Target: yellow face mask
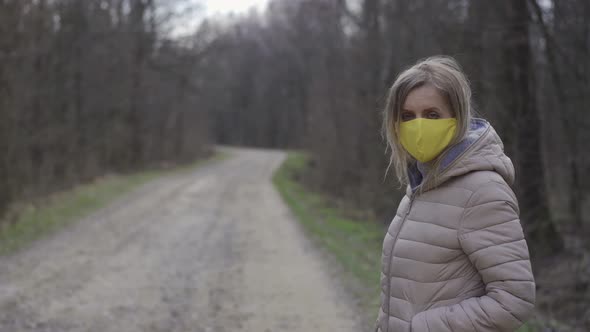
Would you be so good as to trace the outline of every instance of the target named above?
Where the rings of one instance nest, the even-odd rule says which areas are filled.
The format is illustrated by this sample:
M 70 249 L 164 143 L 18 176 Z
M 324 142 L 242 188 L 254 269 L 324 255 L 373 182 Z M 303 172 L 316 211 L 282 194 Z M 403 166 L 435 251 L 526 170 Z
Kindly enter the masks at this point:
M 400 142 L 407 152 L 417 160 L 424 163 L 435 159 L 449 144 L 454 137 L 456 130 L 457 123 L 455 118 L 441 119 L 429 119 L 420 118 L 400 123 Z

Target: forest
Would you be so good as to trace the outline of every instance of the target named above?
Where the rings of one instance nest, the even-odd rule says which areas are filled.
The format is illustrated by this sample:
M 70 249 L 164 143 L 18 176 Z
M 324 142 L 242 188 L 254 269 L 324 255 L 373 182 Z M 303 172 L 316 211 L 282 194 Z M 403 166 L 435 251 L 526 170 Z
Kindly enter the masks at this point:
M 507 153 L 515 164 L 517 176 L 515 187 L 521 208 L 521 218 L 534 260 L 540 307 L 561 318 L 588 322 L 589 259 L 587 238 L 590 234 L 590 184 L 583 175 L 590 165 L 589 154 L 583 143 L 590 141 L 590 117 L 583 115 L 590 102 L 588 93 L 590 86 L 590 1 L 537 1 L 533 0 L 477 1 L 397 1 L 367 0 L 358 2 L 302 0 L 298 1 L 272 1 L 265 12 L 239 17 L 223 27 L 225 52 L 211 64 L 215 69 L 207 80 L 205 96 L 216 108 L 208 112 L 213 118 L 213 141 L 225 144 L 304 149 L 311 154 L 310 171 L 304 178 L 307 185 L 338 198 L 346 206 L 353 205 L 371 213 L 376 220 L 388 225 L 402 192 L 391 174 L 384 178 L 387 162 L 384 141 L 379 132 L 386 93 L 398 73 L 420 59 L 437 54 L 451 55 L 461 63 L 471 82 L 477 114 L 491 121 L 503 140 Z
M 521 218 L 531 250 L 538 288 L 538 307 L 551 317 L 582 326 L 590 323 L 590 178 L 590 154 L 586 145 L 590 139 L 590 0 L 519 0 L 271 0 L 265 10 L 203 19 L 195 30 L 180 37 L 169 33 L 181 1 L 131 0 L 0 0 L 0 212 L 7 212 L 12 204 L 62 190 L 109 173 L 130 172 L 160 165 L 181 163 L 208 155 L 214 144 L 305 150 L 312 157 L 303 181 L 311 188 L 336 198 L 341 204 L 365 211 L 368 218 L 388 225 L 403 192 L 391 174 L 385 176 L 388 160 L 380 129 L 386 92 L 400 71 L 425 57 L 441 54 L 456 57 L 471 81 L 477 113 L 491 122 L 501 137 L 517 171 L 515 189 L 520 202 Z

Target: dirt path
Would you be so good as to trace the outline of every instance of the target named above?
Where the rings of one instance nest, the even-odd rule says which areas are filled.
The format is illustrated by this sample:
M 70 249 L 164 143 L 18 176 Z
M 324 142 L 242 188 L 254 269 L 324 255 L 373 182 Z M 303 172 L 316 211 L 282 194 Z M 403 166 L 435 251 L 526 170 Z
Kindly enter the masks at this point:
M 0 258 L 0 332 L 36 331 L 89 331 L 93 332 L 178 331 L 216 332 L 233 331 L 272 332 L 311 331 L 361 331 L 357 324 L 358 315 L 335 283 L 318 253 L 302 234 L 290 212 L 270 183 L 271 173 L 284 160 L 284 153 L 263 150 L 231 149 L 233 157 L 201 168 L 192 173 L 163 178 L 147 185 L 107 208 L 11 257 Z

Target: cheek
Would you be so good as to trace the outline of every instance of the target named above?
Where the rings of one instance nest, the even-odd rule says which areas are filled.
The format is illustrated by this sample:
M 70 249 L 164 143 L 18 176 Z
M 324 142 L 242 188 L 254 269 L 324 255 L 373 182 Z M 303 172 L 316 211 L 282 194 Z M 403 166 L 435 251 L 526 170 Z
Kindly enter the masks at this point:
M 451 118 L 455 117 L 455 112 L 453 112 L 450 108 L 446 108 L 441 112 L 445 113 L 443 114 L 444 118 Z

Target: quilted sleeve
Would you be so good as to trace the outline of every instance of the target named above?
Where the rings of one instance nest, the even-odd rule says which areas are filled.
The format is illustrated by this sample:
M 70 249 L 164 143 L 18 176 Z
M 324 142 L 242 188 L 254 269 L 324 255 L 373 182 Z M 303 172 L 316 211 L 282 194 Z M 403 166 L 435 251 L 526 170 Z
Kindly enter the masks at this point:
M 479 297 L 469 298 L 455 305 L 430 309 L 417 314 L 412 320 L 411 332 L 462 332 L 483 331 L 487 332 L 514 331 L 526 322 L 532 314 L 535 300 L 535 285 L 527 245 L 519 219 L 517 201 L 511 189 L 505 183 L 489 182 L 473 193 L 463 213 L 459 235 L 459 239 L 463 250 L 479 273 L 485 285 L 486 295 Z

